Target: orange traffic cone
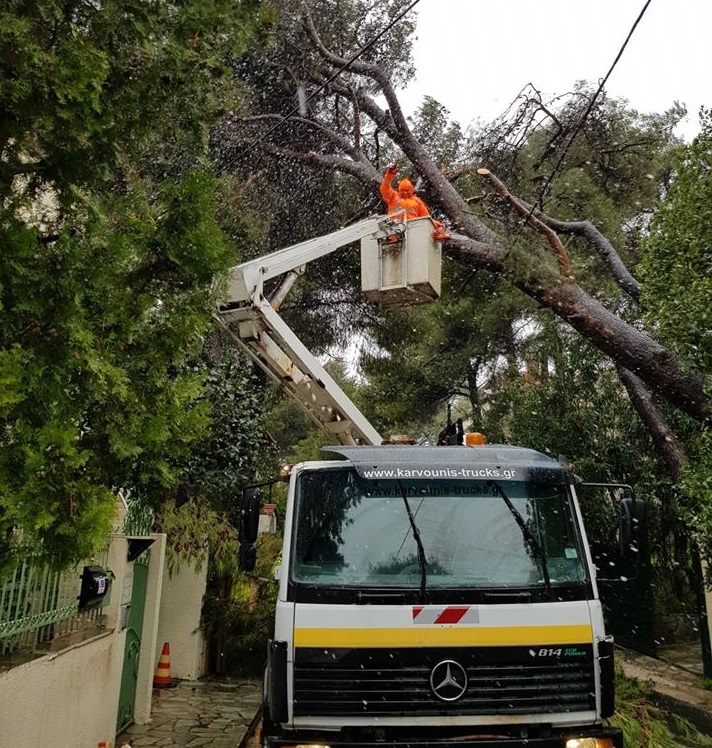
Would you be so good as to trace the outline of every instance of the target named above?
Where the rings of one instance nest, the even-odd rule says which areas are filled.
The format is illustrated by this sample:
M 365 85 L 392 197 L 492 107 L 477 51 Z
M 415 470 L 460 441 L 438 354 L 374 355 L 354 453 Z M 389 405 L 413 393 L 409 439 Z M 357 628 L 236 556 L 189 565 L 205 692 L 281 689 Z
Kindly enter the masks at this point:
M 165 642 L 156 669 L 153 682 L 153 688 L 162 688 L 173 687 L 173 683 L 170 674 L 170 647 L 168 642 Z

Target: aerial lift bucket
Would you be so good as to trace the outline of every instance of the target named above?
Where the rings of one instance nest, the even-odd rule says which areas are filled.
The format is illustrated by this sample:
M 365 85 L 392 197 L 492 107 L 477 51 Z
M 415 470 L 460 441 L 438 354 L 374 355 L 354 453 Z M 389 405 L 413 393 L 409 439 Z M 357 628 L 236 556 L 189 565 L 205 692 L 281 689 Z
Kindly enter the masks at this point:
M 361 269 L 362 291 L 370 300 L 382 308 L 402 307 L 436 301 L 441 296 L 441 274 L 442 258 L 441 243 L 433 239 L 434 225 L 429 216 L 407 221 L 405 232 L 380 239 L 370 236 L 361 239 Z

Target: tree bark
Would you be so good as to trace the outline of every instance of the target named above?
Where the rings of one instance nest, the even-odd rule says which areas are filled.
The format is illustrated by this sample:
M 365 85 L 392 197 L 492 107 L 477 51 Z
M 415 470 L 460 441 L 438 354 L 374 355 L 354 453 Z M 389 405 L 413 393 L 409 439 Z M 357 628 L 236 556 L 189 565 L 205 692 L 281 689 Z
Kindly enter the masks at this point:
M 699 373 L 685 368 L 678 357 L 643 332 L 623 320 L 586 292 L 576 282 L 557 281 L 529 276 L 525 278 L 509 277 L 510 281 L 524 293 L 558 316 L 619 365 L 635 374 L 653 391 L 698 421 L 709 425 L 710 416 L 709 401 L 703 389 L 703 378 Z M 492 247 L 484 246 L 460 235 L 454 235 L 444 248 L 444 253 L 474 268 L 482 268 L 504 276 L 508 275 L 504 262 L 505 254 Z
M 618 365 L 617 369 L 619 377 L 629 395 L 632 404 L 653 439 L 654 446 L 676 484 L 679 482 L 686 459 L 684 449 L 674 433 L 654 403 L 650 393 L 641 380 L 630 371 Z

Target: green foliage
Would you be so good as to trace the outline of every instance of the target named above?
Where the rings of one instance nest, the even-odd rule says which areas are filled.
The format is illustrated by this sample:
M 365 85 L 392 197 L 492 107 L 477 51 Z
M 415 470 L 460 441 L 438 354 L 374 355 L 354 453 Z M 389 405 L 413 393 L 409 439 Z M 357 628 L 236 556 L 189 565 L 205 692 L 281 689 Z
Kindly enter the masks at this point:
M 644 285 L 643 302 L 648 322 L 662 341 L 710 378 L 708 384 L 712 384 L 712 112 L 707 112 L 702 121 L 702 132 L 682 154 L 678 162 L 675 176 L 663 204 L 652 221 L 650 233 L 644 245 L 644 255 L 639 270 Z
M 168 540 L 166 552 L 166 563 L 171 576 L 185 564 L 199 571 L 209 558 L 211 572 L 220 575 L 229 575 L 237 572 L 237 555 L 239 547 L 237 532 L 224 515 L 214 510 L 204 501 L 190 501 L 178 507 L 174 503 L 164 504 L 155 519 L 154 528 L 156 532 L 166 533 Z
M 662 342 L 678 354 L 688 365 L 701 373 L 707 393 L 712 391 L 712 112 L 702 113 L 701 134 L 681 154 L 676 166 L 675 175 L 664 202 L 651 224 L 650 233 L 643 246 L 644 251 L 639 271 L 644 284 L 641 300 L 647 323 Z M 712 436 L 708 427 L 692 428 L 688 423 L 683 432 L 687 439 L 689 462 L 682 479 L 682 487 L 691 503 L 688 519 L 702 532 L 704 551 L 708 558 L 712 552 Z
M 225 105 L 232 81 L 230 59 L 242 52 L 259 18 L 259 3 L 248 0 L 191 0 L 182 4 L 132 2 L 12 2 L 0 9 L 0 243 L 0 382 L 0 447 L 0 556 L 9 563 L 13 554 L 30 553 L 61 566 L 90 555 L 110 528 L 115 512 L 115 487 L 127 489 L 133 497 L 158 506 L 175 492 L 193 442 L 207 432 L 211 404 L 204 398 L 203 371 L 192 366 L 204 343 L 215 301 L 211 280 L 236 261 L 236 252 L 219 227 L 214 196 L 220 186 L 205 170 L 208 130 Z
M 195 368 L 204 374 L 203 391 L 211 414 L 209 430 L 192 445 L 190 453 L 182 462 L 181 480 L 189 492 L 204 497 L 213 508 L 222 511 L 236 527 L 239 521 L 239 496 L 244 486 L 257 481 L 257 476 L 271 476 L 276 470 L 273 452 L 264 434 L 263 417 L 265 395 L 264 384 L 251 361 L 232 341 L 213 334 L 208 340 L 202 360 Z
M 694 455 L 695 459 L 684 472 L 682 484 L 686 494 L 694 499 L 694 508 L 692 517 L 694 524 L 701 532 L 704 539 L 703 543 L 705 556 L 712 559 L 712 432 L 708 429 L 698 432 L 693 440 Z
M 419 142 L 423 146 L 446 173 L 461 162 L 464 140 L 462 130 L 458 123 L 450 120 L 448 110 L 431 97 L 426 96 L 423 102 L 416 112 L 413 124 L 413 132 Z
M 679 541 L 685 531 L 684 523 L 675 511 L 678 495 L 672 480 L 658 460 L 650 437 L 635 413 L 610 362 L 582 339 L 572 334 L 562 323 L 550 319 L 536 328 L 532 327 L 525 342 L 518 347 L 518 357 L 484 386 L 489 391 L 480 426 L 490 443 L 512 443 L 536 449 L 555 458 L 563 457 L 576 475 L 585 481 L 625 483 L 634 486 L 638 497 L 646 500 L 649 514 L 649 549 L 659 586 L 655 595 L 673 605 L 667 611 L 678 611 L 687 599 L 683 570 L 690 562 Z M 618 521 L 598 492 L 579 491 L 590 542 L 605 540 Z M 666 593 L 672 583 L 676 591 L 672 599 Z
M 655 699 L 649 687 L 635 680 L 628 679 L 619 674 L 616 681 L 616 712 L 610 723 L 620 728 L 624 736 L 624 744 L 641 748 L 675 748 L 712 746 L 712 737 L 701 732 L 688 720 L 668 712 L 656 705 Z
M 289 394 L 276 389 L 273 393 L 273 401 L 266 422 L 266 429 L 274 442 L 278 461 L 282 464 L 294 464 L 302 461 L 323 459 L 322 447 L 338 443 L 337 438 L 325 432 Z M 347 396 L 356 402 L 359 397 L 359 386 L 347 376 L 343 366 L 332 360 L 325 367 Z
M 311 446 L 313 440 L 319 440 L 327 438 L 311 419 L 301 405 L 285 392 L 275 388 L 270 409 L 266 421 L 266 429 L 274 441 L 280 460 L 288 463 L 297 462 L 301 459 L 316 459 L 317 452 L 308 447 L 301 448 L 300 444 L 308 442 Z
M 8 384 L 2 400 L 3 448 L 0 457 L 0 500 L 2 525 L 18 528 L 24 541 L 61 564 L 85 554 L 89 546 L 100 542 L 113 516 L 113 486 L 124 486 L 159 503 L 164 490 L 178 481 L 180 461 L 188 455 L 190 444 L 207 427 L 209 410 L 202 398 L 202 376 L 184 367 L 200 350 L 213 305 L 208 279 L 231 264 L 233 252 L 222 237 L 212 216 L 212 180 L 204 174 L 188 173 L 184 179 L 166 182 L 155 200 L 147 202 L 142 182 L 136 182 L 131 195 L 76 201 L 73 213 L 65 212 L 67 225 L 53 241 L 45 241 L 39 228 L 28 225 L 6 211 L 0 223 L 0 239 L 9 250 L 0 259 L 2 301 L 5 311 L 0 322 L 1 371 Z
M 556 457 L 564 454 L 578 474 L 595 481 L 622 480 L 638 483 L 646 467 L 655 464 L 647 435 L 637 420 L 619 382 L 615 370 L 604 357 L 579 338 L 571 334 L 562 324 L 551 319 L 531 328 L 528 337 L 518 348 L 518 358 L 489 385 L 496 394 L 482 421 L 489 441 L 522 444 Z M 628 455 L 636 444 L 640 455 L 633 466 Z
M 212 576 L 204 601 L 203 614 L 203 626 L 218 650 L 213 654 L 219 665 L 215 669 L 221 674 L 245 676 L 261 676 L 264 669 L 268 639 L 273 635 L 274 612 L 277 596 L 277 585 L 273 578 L 274 568 L 281 546 L 281 537 L 274 535 L 263 534 L 258 537 L 257 550 L 257 566 L 253 575 L 240 574 L 228 577 Z
M 513 328 L 522 303 L 498 281 L 485 273 L 464 275 L 457 267 L 446 266 L 443 296 L 436 304 L 389 312 L 373 331 L 374 345 L 362 357 L 361 362 L 367 384 L 357 396 L 365 412 L 383 432 L 419 434 L 423 428 L 428 432 L 433 418 L 442 421 L 431 435 L 431 442 L 444 425 L 443 405 L 451 396 L 460 395 L 470 401 L 464 418 L 480 425 L 482 404 L 478 384 L 497 357 L 511 355 Z
M 120 147 L 141 151 L 150 141 L 154 156 L 164 170 L 190 154 L 197 155 L 206 147 L 207 125 L 225 104 L 225 91 L 230 79 L 230 58 L 243 51 L 258 18 L 258 0 L 192 0 L 181 4 L 110 1 L 99 4 L 42 0 L 32 3 L 10 0 L 0 12 L 0 108 L 5 114 L 0 132 L 0 193 L 6 195 L 15 173 L 31 173 L 34 179 L 62 186 L 69 184 L 99 185 L 114 172 Z

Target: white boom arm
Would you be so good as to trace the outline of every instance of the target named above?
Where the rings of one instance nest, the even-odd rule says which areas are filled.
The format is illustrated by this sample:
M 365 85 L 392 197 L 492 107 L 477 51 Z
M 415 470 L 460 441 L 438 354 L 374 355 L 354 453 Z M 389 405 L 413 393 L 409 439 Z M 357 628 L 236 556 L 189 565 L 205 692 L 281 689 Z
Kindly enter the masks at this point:
M 381 445 L 382 439 L 379 434 L 279 315 L 277 309 L 296 277 L 303 273 L 307 263 L 367 236 L 383 237 L 403 232 L 404 226 L 382 216 L 363 221 L 325 236 L 306 241 L 266 255 L 232 268 L 229 273 L 228 301 L 219 309 L 218 318 L 250 356 L 299 401 L 314 420 L 343 444 Z M 264 296 L 264 281 L 284 275 L 282 283 L 269 299 Z

